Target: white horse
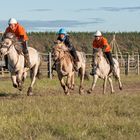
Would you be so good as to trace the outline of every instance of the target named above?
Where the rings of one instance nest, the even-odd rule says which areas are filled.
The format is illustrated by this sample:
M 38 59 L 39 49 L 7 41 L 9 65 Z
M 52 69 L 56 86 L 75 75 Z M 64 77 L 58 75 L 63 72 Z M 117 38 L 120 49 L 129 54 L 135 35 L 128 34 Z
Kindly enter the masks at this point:
M 8 57 L 8 70 L 10 71 L 11 75 L 12 82 L 14 87 L 19 89 L 21 92 L 22 88 L 22 85 L 26 77 L 28 69 L 30 72 L 31 83 L 28 89 L 27 94 L 28 96 L 33 94 L 32 91 L 32 89 L 36 79 L 36 77 L 39 73 L 40 59 L 39 53 L 34 48 L 28 47 L 29 55 L 31 66 L 31 68 L 26 68 L 24 63 L 25 63 L 23 52 L 19 54 L 15 48 L 15 44 L 17 45 L 14 41 L 13 43 L 13 39 L 8 38 L 4 38 L 2 42 L 1 41 L 1 46 L 0 50 L 1 56 L 3 56 L 7 55 Z M 18 43 L 19 47 L 18 45 L 19 49 L 21 46 Z
M 106 86 L 107 80 L 108 78 L 110 85 L 111 89 L 111 93 L 114 93 L 114 90 L 111 77 L 112 75 L 112 73 L 110 73 L 110 65 L 106 59 L 103 54 L 102 49 L 95 49 L 94 58 L 95 71 L 95 75 L 93 77 L 93 82 L 91 87 L 88 91 L 88 93 L 91 93 L 93 91 L 96 84 L 98 78 L 100 78 L 104 80 L 103 87 L 103 94 L 105 94 L 106 90 Z M 113 58 L 114 64 L 114 75 L 112 76 L 116 77 L 114 78 L 118 80 L 119 84 L 119 89 L 122 90 L 122 85 L 120 77 L 120 71 L 119 64 L 117 60 Z

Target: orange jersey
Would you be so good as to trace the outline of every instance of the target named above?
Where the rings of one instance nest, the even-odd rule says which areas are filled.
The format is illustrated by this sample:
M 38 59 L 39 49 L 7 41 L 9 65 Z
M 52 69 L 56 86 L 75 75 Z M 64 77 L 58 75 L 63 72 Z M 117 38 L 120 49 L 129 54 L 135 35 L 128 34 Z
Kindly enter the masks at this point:
M 21 25 L 17 23 L 16 26 L 15 30 L 13 30 L 9 27 L 7 27 L 5 33 L 12 32 L 10 33 L 14 33 L 17 38 L 20 39 L 20 36 L 23 36 L 24 41 L 27 41 L 28 39 L 28 37 L 25 30 Z
M 94 40 L 93 43 L 93 48 L 104 48 L 102 47 L 107 46 L 105 50 L 105 52 L 110 52 L 111 50 L 111 48 L 107 41 L 107 39 L 103 37 L 101 37 L 100 40 Z

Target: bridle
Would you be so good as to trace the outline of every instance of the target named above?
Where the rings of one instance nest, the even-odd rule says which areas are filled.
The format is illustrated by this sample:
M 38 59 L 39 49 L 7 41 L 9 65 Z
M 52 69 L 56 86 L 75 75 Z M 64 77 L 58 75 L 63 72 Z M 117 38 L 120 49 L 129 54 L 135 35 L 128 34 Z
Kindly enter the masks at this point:
M 4 53 L 6 54 L 3 54 L 3 56 L 8 54 L 9 51 L 12 46 L 14 47 L 14 44 L 12 42 L 10 46 L 8 46 L 1 44 L 2 46 L 0 49 L 5 48 L 8 50 Z M 18 59 L 17 60 L 16 64 L 14 66 L 9 63 L 8 63 L 12 69 L 16 69 L 14 68 L 16 67 L 19 60 L 19 55 L 17 54 Z M 10 39 L 9 37 L 8 39 Z

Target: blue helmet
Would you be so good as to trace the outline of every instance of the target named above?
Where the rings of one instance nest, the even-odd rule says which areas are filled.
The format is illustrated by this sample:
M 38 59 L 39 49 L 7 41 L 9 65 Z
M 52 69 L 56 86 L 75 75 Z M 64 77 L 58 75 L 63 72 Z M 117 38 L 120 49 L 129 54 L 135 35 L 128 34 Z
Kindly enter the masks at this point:
M 67 33 L 65 29 L 63 28 L 61 28 L 58 32 L 58 34 L 62 34 L 66 35 Z

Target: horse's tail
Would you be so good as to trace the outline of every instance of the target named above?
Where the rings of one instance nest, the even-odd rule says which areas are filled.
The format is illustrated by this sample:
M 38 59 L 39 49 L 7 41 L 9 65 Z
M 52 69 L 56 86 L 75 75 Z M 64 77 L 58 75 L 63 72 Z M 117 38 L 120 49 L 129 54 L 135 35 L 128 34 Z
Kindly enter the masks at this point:
M 120 73 L 119 63 L 117 59 L 112 59 L 114 60 L 114 64 L 113 77 L 116 79 L 114 80 L 118 80 L 118 76 L 120 75 Z M 119 70 L 119 74 L 118 75 L 118 70 Z M 118 68 L 119 68 L 119 69 L 118 69 Z
M 42 59 L 41 55 L 39 55 L 40 61 L 38 68 L 37 75 L 36 75 L 38 79 L 40 79 L 42 75 L 40 68 L 42 64 Z

